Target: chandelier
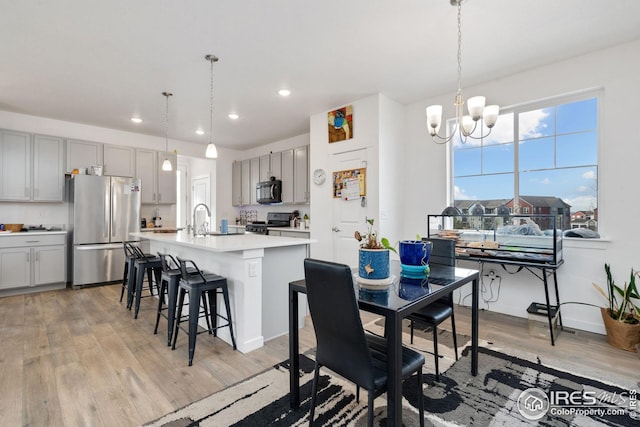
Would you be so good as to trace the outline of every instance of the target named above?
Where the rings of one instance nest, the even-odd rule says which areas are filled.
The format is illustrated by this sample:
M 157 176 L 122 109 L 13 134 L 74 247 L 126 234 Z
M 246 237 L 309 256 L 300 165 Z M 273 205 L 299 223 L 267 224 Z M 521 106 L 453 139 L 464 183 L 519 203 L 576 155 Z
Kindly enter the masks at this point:
M 163 161 L 162 168 L 163 171 L 172 171 L 172 166 L 171 162 L 168 158 L 168 134 L 169 112 L 169 98 L 173 94 L 169 92 L 161 92 L 166 98 L 166 103 L 165 126 L 165 142 L 166 140 L 165 149 L 165 160 Z
M 213 141 L 213 131 L 212 133 L 213 125 L 213 64 L 218 61 L 219 58 L 214 55 L 209 54 L 205 56 L 205 59 L 210 62 L 211 66 L 210 73 L 210 123 L 209 142 L 206 149 L 205 158 L 217 158 L 217 149 Z
M 434 142 L 444 144 L 452 140 L 455 135 L 458 134 L 462 143 L 466 143 L 468 137 L 474 139 L 481 139 L 487 137 L 490 133 L 496 122 L 499 114 L 499 105 L 493 105 L 485 106 L 485 96 L 476 96 L 468 99 L 467 104 L 469 115 L 464 115 L 464 107 L 465 101 L 462 94 L 461 83 L 462 76 L 461 59 L 461 41 L 462 37 L 461 26 L 461 5 L 464 0 L 450 0 L 451 6 L 457 6 L 458 36 L 457 52 L 458 74 L 458 87 L 454 102 L 456 114 L 456 127 L 447 138 L 439 135 L 439 131 L 442 121 L 442 105 L 432 105 L 426 108 L 426 114 L 429 128 L 429 132 Z M 489 130 L 487 134 L 474 135 L 478 122 L 482 118 L 483 123 Z

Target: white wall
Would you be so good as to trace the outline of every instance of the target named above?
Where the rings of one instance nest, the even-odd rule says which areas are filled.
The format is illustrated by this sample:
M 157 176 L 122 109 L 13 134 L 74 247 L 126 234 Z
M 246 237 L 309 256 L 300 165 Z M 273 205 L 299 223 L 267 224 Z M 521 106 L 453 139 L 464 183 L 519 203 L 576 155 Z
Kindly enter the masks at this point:
M 574 301 L 601 305 L 605 302 L 594 290 L 592 282 L 605 283 L 603 264 L 607 262 L 611 264 L 615 279 L 622 281 L 628 278 L 630 267 L 640 268 L 637 245 L 640 240 L 640 230 L 631 220 L 640 210 L 640 199 L 637 195 L 636 178 L 640 147 L 637 137 L 633 133 L 640 87 L 637 71 L 640 66 L 640 40 L 535 69 L 474 87 L 464 87 L 465 95 L 484 94 L 490 102 L 505 106 L 518 104 L 591 88 L 603 88 L 601 133 L 599 159 L 599 230 L 603 238 L 600 242 L 565 238 L 564 253 L 565 263 L 558 271 L 560 297 L 563 302 Z M 420 171 L 423 179 L 407 180 L 404 198 L 404 233 L 426 233 L 426 214 L 440 213 L 447 204 L 445 183 L 447 179 L 446 160 L 447 153 L 445 148 L 432 142 L 426 130 L 425 107 L 437 103 L 445 106 L 445 116 L 452 117 L 454 92 L 450 93 L 408 105 L 405 110 L 407 135 L 403 161 L 405 169 Z M 510 276 L 498 266 L 494 266 L 495 271 L 503 278 L 498 301 L 487 307 L 492 310 L 526 318 L 526 309 L 531 302 L 544 302 L 542 282 L 525 271 Z M 562 309 L 564 325 L 602 333 L 604 329 L 598 308 L 566 304 Z

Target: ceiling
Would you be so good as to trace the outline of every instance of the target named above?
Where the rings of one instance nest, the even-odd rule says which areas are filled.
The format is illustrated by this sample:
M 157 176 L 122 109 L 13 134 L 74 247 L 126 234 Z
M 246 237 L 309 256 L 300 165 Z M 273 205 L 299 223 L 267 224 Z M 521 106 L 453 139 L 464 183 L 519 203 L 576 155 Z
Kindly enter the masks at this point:
M 169 138 L 204 144 L 208 143 L 210 64 L 203 56 L 213 53 L 221 59 L 214 66 L 214 141 L 218 146 L 242 150 L 309 132 L 309 117 L 379 92 L 403 105 L 456 90 L 456 9 L 446 0 L 350 0 L 346 1 L 254 0 L 219 1 L 121 0 L 97 1 L 75 0 L 0 0 L 0 110 L 8 111 L 164 137 L 165 127 L 165 99 L 161 93 L 170 90 Z M 465 0 L 462 9 L 462 59 L 463 87 L 623 42 L 640 39 L 640 0 Z M 292 90 L 288 99 L 276 95 L 280 87 Z M 141 125 L 130 122 L 132 115 L 143 118 Z M 235 122 L 226 116 L 233 111 L 241 116 Z M 196 128 L 204 129 L 205 135 L 195 135 Z

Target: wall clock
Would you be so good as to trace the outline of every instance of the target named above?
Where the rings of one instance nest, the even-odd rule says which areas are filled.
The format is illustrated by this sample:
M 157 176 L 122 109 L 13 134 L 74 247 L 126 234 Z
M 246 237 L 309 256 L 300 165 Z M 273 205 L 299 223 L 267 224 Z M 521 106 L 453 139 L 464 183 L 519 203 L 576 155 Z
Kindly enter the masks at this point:
M 326 173 L 324 169 L 316 169 L 313 173 L 313 181 L 316 185 L 320 185 L 324 183 L 326 179 Z

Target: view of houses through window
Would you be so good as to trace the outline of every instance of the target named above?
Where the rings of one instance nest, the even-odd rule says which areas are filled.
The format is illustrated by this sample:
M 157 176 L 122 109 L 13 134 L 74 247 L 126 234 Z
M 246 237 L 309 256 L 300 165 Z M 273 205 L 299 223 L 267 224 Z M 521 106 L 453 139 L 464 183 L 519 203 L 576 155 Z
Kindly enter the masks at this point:
M 455 137 L 452 149 L 453 192 L 454 205 L 464 213 L 471 213 L 470 208 L 480 206 L 486 214 L 496 213 L 496 209 L 507 207 L 512 214 L 555 215 L 557 219 L 556 224 L 564 230 L 575 228 L 586 228 L 597 231 L 598 225 L 598 92 L 589 93 L 533 103 L 503 110 L 490 136 L 483 139 L 468 138 L 465 144 Z M 453 132 L 455 125 L 454 121 L 449 121 L 449 130 Z M 483 128 L 483 134 L 487 133 L 489 129 Z M 481 135 L 478 128 L 476 135 Z

